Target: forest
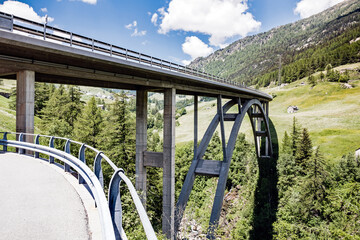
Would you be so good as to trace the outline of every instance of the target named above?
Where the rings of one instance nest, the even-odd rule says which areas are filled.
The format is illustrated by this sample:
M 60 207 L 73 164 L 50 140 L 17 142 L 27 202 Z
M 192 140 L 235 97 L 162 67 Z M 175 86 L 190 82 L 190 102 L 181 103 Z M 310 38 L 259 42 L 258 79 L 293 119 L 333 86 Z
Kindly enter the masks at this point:
M 285 132 L 278 144 L 274 140 L 275 157 L 269 161 L 257 158 L 252 144 L 246 141 L 244 133 L 238 136 L 230 169 L 220 222 L 216 235 L 221 239 L 360 239 L 360 159 L 355 159 L 353 152 L 333 161 L 325 161 L 321 151 L 321 147 L 313 146 L 311 138 L 307 130 L 294 117 L 291 129 Z M 135 101 L 123 92 L 117 93 L 113 102 L 102 108 L 97 107 L 102 101 L 93 97 L 87 103 L 81 100 L 82 94 L 79 87 L 36 83 L 35 98 L 35 113 L 41 120 L 37 124 L 43 134 L 67 137 L 93 146 L 104 152 L 116 165 L 124 169 L 134 183 L 135 177 Z M 197 177 L 178 235 L 178 239 L 205 239 L 212 203 L 215 192 L 216 178 Z M 147 208 L 148 214 L 155 229 L 161 240 L 162 169 L 148 168 L 148 185 Z M 148 144 L 148 151 L 162 151 L 162 141 L 160 134 L 162 126 L 162 101 L 149 99 Z M 123 224 L 129 239 L 144 239 L 144 233 L 137 217 L 133 212 L 134 207 L 126 190 L 122 189 Z M 181 187 L 193 157 L 193 142 L 176 145 L 176 198 L 180 193 Z M 214 160 L 222 160 L 221 140 L 217 132 L 213 137 L 204 158 Z M 177 118 L 186 113 L 185 106 L 193 103 L 185 98 L 177 104 Z M 107 184 L 111 174 L 110 169 L 104 166 L 105 180 Z M 87 154 L 87 163 L 91 168 L 93 156 Z M 14 107 L 15 99 L 13 94 L 9 107 Z

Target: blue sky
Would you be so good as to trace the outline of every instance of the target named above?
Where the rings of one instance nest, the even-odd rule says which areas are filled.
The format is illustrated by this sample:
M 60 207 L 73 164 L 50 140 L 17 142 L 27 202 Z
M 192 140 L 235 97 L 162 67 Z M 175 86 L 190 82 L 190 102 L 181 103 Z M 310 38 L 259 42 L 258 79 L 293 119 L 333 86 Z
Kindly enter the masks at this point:
M 116 45 L 175 62 L 185 64 L 199 56 L 205 56 L 218 49 L 226 46 L 230 43 L 240 38 L 269 30 L 274 27 L 296 21 L 321 11 L 344 0 L 35 0 L 4 1 L 0 0 L 0 11 L 4 11 L 9 13 L 41 22 L 45 15 L 49 16 L 49 25 L 110 43 Z

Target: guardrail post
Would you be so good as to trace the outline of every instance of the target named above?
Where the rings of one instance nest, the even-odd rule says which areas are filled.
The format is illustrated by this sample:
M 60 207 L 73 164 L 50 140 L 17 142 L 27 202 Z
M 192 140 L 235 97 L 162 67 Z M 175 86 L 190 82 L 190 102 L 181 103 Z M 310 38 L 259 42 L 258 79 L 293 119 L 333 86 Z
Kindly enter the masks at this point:
M 35 144 L 38 144 L 39 146 L 39 139 L 40 135 L 38 133 L 35 138 Z M 39 152 L 36 152 L 35 150 L 34 156 L 35 158 L 39 158 Z
M 6 152 L 7 150 L 7 143 L 3 143 L 3 151 Z M 3 140 L 7 141 L 7 132 L 4 132 L 3 139 Z
M 70 141 L 68 138 L 65 144 L 64 151 L 69 154 L 70 154 Z M 70 166 L 68 164 L 64 163 L 64 171 L 66 172 L 70 172 Z
M 48 17 L 46 14 L 45 18 L 44 29 L 44 34 L 43 37 L 45 41 L 46 39 L 46 29 L 48 21 Z
M 102 156 L 100 155 L 104 152 L 99 152 L 96 156 L 94 162 L 94 172 L 100 183 L 102 187 L 103 188 L 104 188 L 103 175 L 101 164 Z
M 50 139 L 49 143 L 49 147 L 52 148 L 54 148 L 54 139 L 55 139 L 53 135 Z M 50 156 L 49 157 L 49 162 L 50 164 L 54 163 L 54 157 Z
M 108 196 L 110 213 L 113 222 L 114 230 L 116 239 L 127 239 L 122 227 L 122 209 L 121 204 L 120 189 L 121 177 L 119 176 L 119 172 L 123 172 L 123 170 L 121 169 L 117 169 L 113 175 L 111 181 L 110 180 L 109 193 L 109 198 Z
M 85 144 L 82 144 L 79 151 L 79 157 L 78 155 L 79 160 L 85 163 L 86 165 L 85 154 L 85 148 L 86 150 Z M 85 181 L 79 174 L 78 176 L 78 180 L 79 184 L 84 184 L 85 182 Z
M 18 153 L 21 154 L 25 154 L 25 150 L 21 148 L 18 148 Z M 19 136 L 19 140 L 20 142 L 24 142 L 23 137 L 23 133 L 20 133 Z

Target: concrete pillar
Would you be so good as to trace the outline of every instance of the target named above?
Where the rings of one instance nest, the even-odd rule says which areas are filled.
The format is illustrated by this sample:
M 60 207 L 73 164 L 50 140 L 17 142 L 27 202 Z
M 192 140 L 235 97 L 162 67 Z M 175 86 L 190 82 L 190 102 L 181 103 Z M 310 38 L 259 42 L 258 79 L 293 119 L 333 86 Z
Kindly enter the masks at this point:
M 198 136 L 198 96 L 196 95 L 194 95 L 194 157 L 195 157 L 197 152 Z
M 35 84 L 35 72 L 33 71 L 24 70 L 17 73 L 17 87 L 16 110 L 16 132 L 30 133 L 34 133 L 34 106 Z M 28 142 L 33 142 L 33 136 L 27 136 L 24 140 Z
M 146 169 L 144 165 L 144 153 L 147 149 L 147 90 L 137 90 L 136 97 L 136 189 L 142 193 L 140 197 L 145 208 L 146 206 Z
M 269 144 L 270 142 L 268 137 L 266 135 L 265 142 L 265 155 L 268 156 L 269 156 Z M 268 122 L 269 122 L 269 102 L 265 102 L 265 116 Z
M 172 240 L 175 239 L 174 226 L 175 202 L 175 113 L 176 91 L 173 87 L 172 89 L 166 89 L 164 95 L 164 113 L 163 146 L 163 205 L 162 228 L 163 232 L 167 238 Z

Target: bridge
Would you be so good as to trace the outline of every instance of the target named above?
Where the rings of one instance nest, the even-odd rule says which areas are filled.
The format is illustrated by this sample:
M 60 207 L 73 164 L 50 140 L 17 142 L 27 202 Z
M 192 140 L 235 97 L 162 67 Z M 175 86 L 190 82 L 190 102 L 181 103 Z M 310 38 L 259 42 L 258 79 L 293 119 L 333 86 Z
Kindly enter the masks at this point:
M 224 194 L 226 182 L 236 139 L 242 122 L 246 114 L 249 116 L 254 136 L 256 153 L 259 158 L 270 158 L 272 154 L 272 146 L 268 120 L 270 95 L 244 85 L 223 79 L 201 71 L 140 53 L 64 30 L 0 12 L 0 78 L 17 79 L 16 120 L 17 141 L 4 139 L 0 142 L 6 147 L 7 143 L 21 151 L 28 151 L 36 157 L 40 150 L 48 154 L 48 150 L 40 149 L 34 133 L 34 82 L 41 82 L 134 90 L 136 91 L 136 181 L 135 185 L 140 194 L 142 205 L 146 208 L 146 169 L 152 167 L 163 168 L 163 204 L 162 225 L 163 231 L 169 239 L 174 239 L 183 215 L 196 176 L 204 175 L 219 178 L 209 224 L 208 239 L 214 239 L 214 231 L 218 225 Z M 175 203 L 175 110 L 176 94 L 194 95 L 194 157 L 184 183 L 177 203 Z M 147 104 L 148 92 L 164 92 L 164 101 L 163 152 L 147 152 Z M 198 96 L 217 97 L 217 111 L 203 137 L 198 139 Z M 223 155 L 223 161 L 204 160 L 203 156 L 216 129 L 220 125 Z M 121 239 L 121 211 L 116 211 L 111 223 L 104 223 L 103 228 L 109 228 L 108 224 L 116 230 L 112 233 L 116 238 Z M 101 201 L 109 202 L 110 210 L 104 207 L 103 211 L 110 215 L 111 209 L 111 198 L 106 199 L 104 193 L 97 189 L 95 194 L 91 191 L 98 207 L 102 206 L 96 198 L 96 194 L 101 195 Z M 52 164 L 54 158 L 62 160 L 66 169 L 70 159 L 63 159 L 63 152 L 48 156 Z M 82 158 L 80 151 L 77 161 L 84 163 L 78 171 L 80 183 L 84 183 L 84 177 L 80 173 L 87 167 Z M 116 166 L 112 166 L 118 182 L 126 178 L 123 172 Z M 225 138 L 225 121 L 234 122 L 229 138 Z M 94 169 L 96 178 L 87 181 L 101 188 L 101 178 Z M 234 105 L 238 110 L 234 113 L 229 111 Z M 87 168 L 88 177 L 92 175 Z M 54 149 L 51 145 L 46 148 Z M 102 154 L 102 158 L 107 158 Z

